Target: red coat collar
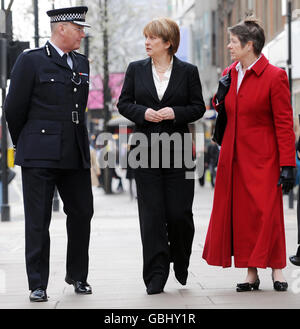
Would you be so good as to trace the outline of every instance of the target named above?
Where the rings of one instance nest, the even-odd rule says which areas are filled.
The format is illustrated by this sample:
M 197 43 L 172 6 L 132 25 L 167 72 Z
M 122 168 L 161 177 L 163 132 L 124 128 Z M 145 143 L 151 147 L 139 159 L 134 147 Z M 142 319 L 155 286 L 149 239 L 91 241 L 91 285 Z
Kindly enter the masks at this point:
M 251 69 L 252 70 L 256 73 L 257 76 L 260 76 L 268 65 L 269 65 L 269 60 L 262 54 L 261 53 L 261 57 L 257 62 Z M 237 66 L 238 62 L 234 62 L 229 68 L 230 69 L 235 68 Z
M 260 76 L 268 65 L 269 65 L 269 60 L 262 54 L 261 53 L 261 57 L 255 65 L 251 68 L 257 75 L 258 76 Z

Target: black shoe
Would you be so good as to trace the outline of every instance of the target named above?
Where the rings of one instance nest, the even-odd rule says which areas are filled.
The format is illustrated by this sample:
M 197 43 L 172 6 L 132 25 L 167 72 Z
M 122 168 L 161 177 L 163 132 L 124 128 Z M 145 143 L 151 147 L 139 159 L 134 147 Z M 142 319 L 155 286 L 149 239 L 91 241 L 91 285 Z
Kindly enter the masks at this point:
M 272 278 L 274 290 L 281 292 L 283 291 L 287 291 L 288 287 L 288 283 L 287 282 L 283 282 L 277 281 L 274 282 L 274 278 L 272 273 Z
M 158 276 L 155 276 L 150 282 L 147 287 L 147 293 L 148 295 L 159 294 L 163 292 L 164 285 L 162 277 Z
M 243 292 L 250 291 L 259 290 L 260 281 L 258 276 L 256 280 L 254 283 L 249 283 L 249 282 L 237 284 L 236 291 L 239 292 Z
M 187 282 L 188 272 L 189 271 L 184 271 L 186 272 L 175 272 L 175 276 L 177 280 L 181 285 L 185 286 Z
M 31 302 L 47 302 L 48 300 L 47 294 L 45 290 L 41 288 L 37 288 L 39 289 L 32 290 L 29 298 Z
M 296 255 L 292 256 L 289 257 L 290 262 L 295 265 L 298 266 L 300 266 L 300 247 L 299 245 Z
M 273 281 L 274 290 L 279 291 L 287 291 L 288 287 L 288 283 L 287 282 L 283 282 L 275 281 L 274 283 Z
M 75 290 L 75 293 L 80 294 L 92 294 L 92 289 L 90 285 L 86 282 L 76 281 L 67 276 L 66 275 L 65 282 L 69 284 L 69 285 L 73 285 Z
M 300 266 L 300 257 L 295 255 L 296 256 L 290 256 L 289 259 L 291 263 L 297 266 Z

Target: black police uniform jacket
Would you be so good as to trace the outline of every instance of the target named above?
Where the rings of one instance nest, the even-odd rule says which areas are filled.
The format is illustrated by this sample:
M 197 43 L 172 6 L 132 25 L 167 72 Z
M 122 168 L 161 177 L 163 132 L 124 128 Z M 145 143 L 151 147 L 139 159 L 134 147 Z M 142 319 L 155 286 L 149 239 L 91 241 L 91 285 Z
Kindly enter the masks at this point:
M 10 88 L 4 106 L 7 121 L 12 140 L 16 148 L 15 164 L 25 167 L 56 168 L 61 169 L 71 169 L 90 168 L 90 156 L 88 135 L 85 120 L 85 112 L 87 104 L 89 85 L 89 63 L 86 57 L 76 52 L 70 53 L 73 63 L 72 70 L 51 45 L 47 43 L 44 47 L 25 52 L 20 55 L 12 71 Z

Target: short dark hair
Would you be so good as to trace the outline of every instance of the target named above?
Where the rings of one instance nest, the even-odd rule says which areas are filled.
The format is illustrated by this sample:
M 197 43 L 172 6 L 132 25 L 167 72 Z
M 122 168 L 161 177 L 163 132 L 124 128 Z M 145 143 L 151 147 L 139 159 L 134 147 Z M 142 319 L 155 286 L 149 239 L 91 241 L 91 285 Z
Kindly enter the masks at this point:
M 250 41 L 254 42 L 253 43 L 254 52 L 256 55 L 260 55 L 265 44 L 265 33 L 259 21 L 259 20 L 252 16 L 248 17 L 241 22 L 234 26 L 228 28 L 228 31 L 232 34 L 236 36 L 237 36 L 243 47 Z

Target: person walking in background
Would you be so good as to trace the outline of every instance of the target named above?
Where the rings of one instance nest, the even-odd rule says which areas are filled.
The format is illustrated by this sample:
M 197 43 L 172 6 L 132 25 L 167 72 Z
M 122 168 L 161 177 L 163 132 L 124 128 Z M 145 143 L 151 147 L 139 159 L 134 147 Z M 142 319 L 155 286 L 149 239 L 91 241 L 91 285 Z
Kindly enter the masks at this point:
M 68 239 L 65 282 L 73 285 L 77 294 L 92 294 L 92 288 L 87 282 L 89 259 L 90 222 L 93 215 L 93 198 L 91 186 L 90 157 L 88 134 L 85 122 L 85 113 L 89 89 L 89 63 L 86 57 L 74 51 L 80 48 L 81 41 L 85 36 L 84 27 L 89 25 L 84 21 L 88 8 L 83 6 L 53 10 L 46 12 L 51 20 L 51 39 L 44 47 L 26 52 L 20 55 L 12 71 L 10 88 L 4 106 L 9 129 L 16 151 L 15 163 L 22 167 L 22 176 L 25 216 L 26 265 L 31 302 L 44 302 L 48 300 L 47 291 L 49 272 L 50 239 L 49 230 L 54 190 L 56 185 L 64 205 L 64 210 L 67 216 L 67 231 Z
M 188 124 L 201 118 L 205 112 L 205 106 L 202 95 L 202 90 L 198 71 L 196 66 L 180 61 L 175 55 L 179 46 L 180 38 L 180 31 L 178 25 L 173 21 L 167 18 L 159 18 L 148 23 L 144 29 L 146 52 L 150 58 L 131 63 L 127 70 L 123 87 L 118 105 L 119 112 L 124 116 L 136 124 L 135 132 L 143 133 L 148 139 L 149 166 L 145 168 L 141 166 L 135 170 L 135 175 L 142 242 L 143 248 L 143 277 L 148 294 L 157 294 L 162 292 L 169 276 L 170 262 L 174 263 L 175 278 L 183 285 L 187 283 L 189 260 L 191 252 L 194 233 L 194 228 L 192 208 L 194 193 L 194 180 L 186 178 L 187 169 L 183 162 L 180 168 L 175 167 L 174 160 L 177 150 L 170 148 L 170 152 L 162 151 L 161 143 L 151 146 L 151 135 L 166 133 L 169 137 L 174 133 L 178 133 L 182 136 L 189 133 Z M 151 151 L 156 145 L 159 149 L 160 159 L 151 158 Z M 162 154 L 172 160 L 168 169 L 162 163 Z M 152 161 L 157 166 L 151 166 Z
M 211 180 L 211 185 L 213 189 L 215 185 L 216 168 L 218 163 L 219 153 L 219 149 L 217 144 L 213 141 L 211 141 L 207 148 L 208 166 L 210 172 Z
M 16 174 L 12 169 L 8 168 L 7 169 L 7 183 L 10 184 L 14 178 L 15 178 Z M 2 168 L 0 168 L 0 206 L 2 206 L 3 199 L 2 192 L 2 174 L 3 176 Z M 2 163 L 2 151 L 0 146 L 0 163 Z
M 223 139 L 218 166 L 213 207 L 202 257 L 212 266 L 231 267 L 231 256 L 234 256 L 235 267 L 249 269 L 245 281 L 237 286 L 237 292 L 258 290 L 260 282 L 257 269 L 271 267 L 274 290 L 285 291 L 289 287 L 281 271 L 286 265 L 286 251 L 282 191 L 286 193 L 293 188 L 295 160 L 295 137 L 293 129 L 293 113 L 290 101 L 290 94 L 287 76 L 285 71 L 272 65 L 261 52 L 265 42 L 264 30 L 255 18 L 250 17 L 235 26 L 229 28 L 230 36 L 229 50 L 234 63 L 224 71 L 224 75 L 231 70 L 231 83 L 229 91 L 225 98 L 225 106 L 227 117 L 227 124 Z M 219 93 L 214 98 L 215 107 L 218 111 Z
M 205 185 L 205 178 L 206 172 L 208 168 L 208 158 L 207 145 L 205 145 L 203 154 L 204 160 L 201 156 L 197 161 L 203 161 L 204 163 L 203 168 L 203 172 L 201 176 L 198 180 L 201 187 L 204 187 Z M 201 168 L 203 167 L 199 166 L 197 166 Z
M 95 148 L 91 145 L 90 144 L 90 148 L 91 166 L 91 178 L 92 186 L 96 186 L 99 187 L 99 183 L 101 174 L 101 170 L 98 162 L 97 155 Z
M 129 161 L 129 156 L 131 149 L 131 143 L 133 135 L 134 134 L 131 134 L 128 139 L 127 150 L 127 165 L 126 174 L 126 178 L 129 182 L 129 189 L 130 199 L 132 200 L 136 198 L 136 185 L 134 175 L 134 170 L 130 165 Z
M 105 152 L 105 147 L 101 145 L 97 145 L 97 141 L 96 143 L 96 153 L 97 161 L 99 165 L 100 170 L 100 174 L 98 177 L 99 184 L 98 185 L 99 188 L 104 188 L 104 161 L 103 152 Z
M 116 168 L 110 168 L 111 173 L 111 177 L 117 180 L 118 180 L 117 192 L 119 193 L 123 193 L 124 191 L 122 180 L 122 177 L 117 173 Z

